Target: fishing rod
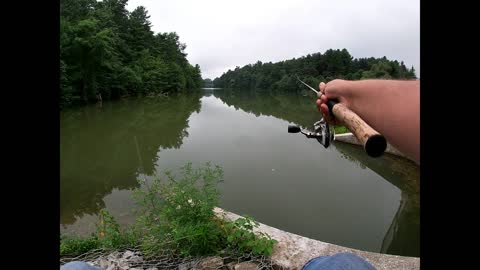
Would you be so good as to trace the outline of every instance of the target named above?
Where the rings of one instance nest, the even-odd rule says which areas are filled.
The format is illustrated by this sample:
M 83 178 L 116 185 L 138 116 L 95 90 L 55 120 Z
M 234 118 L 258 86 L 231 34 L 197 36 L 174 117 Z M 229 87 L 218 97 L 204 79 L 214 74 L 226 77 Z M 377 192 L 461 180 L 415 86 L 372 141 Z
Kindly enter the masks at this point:
M 363 146 L 367 154 L 372 157 L 378 157 L 382 155 L 386 149 L 387 143 L 385 137 L 371 127 L 355 113 L 339 102 L 335 99 L 329 99 L 326 104 L 328 108 L 330 115 L 346 126 L 355 136 Z M 330 126 L 322 117 L 321 120 L 314 123 L 314 132 L 309 132 L 302 130 L 299 126 L 291 125 L 288 126 L 288 133 L 302 133 L 308 138 L 314 138 L 327 149 L 335 139 L 334 129 L 330 128 Z M 297 75 L 297 80 L 298 80 L 314 92 L 320 97 L 319 92 L 307 84 L 300 80 Z

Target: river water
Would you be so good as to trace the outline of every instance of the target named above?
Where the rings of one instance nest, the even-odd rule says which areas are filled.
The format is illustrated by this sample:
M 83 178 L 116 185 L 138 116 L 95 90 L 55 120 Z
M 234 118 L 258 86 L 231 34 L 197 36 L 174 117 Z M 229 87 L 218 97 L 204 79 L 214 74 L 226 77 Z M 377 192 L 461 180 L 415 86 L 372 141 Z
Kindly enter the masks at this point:
M 302 134 L 287 134 L 287 126 L 294 123 L 309 129 L 320 116 L 315 107 L 313 95 L 281 94 L 215 89 L 204 89 L 200 93 L 163 97 L 127 99 L 71 109 L 61 113 L 61 189 L 60 228 L 63 233 L 86 234 L 94 231 L 99 209 L 107 209 L 122 224 L 129 224 L 136 218 L 131 211 L 136 207 L 131 197 L 132 189 L 139 186 L 137 180 L 162 175 L 165 169 L 177 169 L 187 162 L 200 165 L 208 161 L 223 167 L 225 181 L 219 185 L 222 196 L 220 207 L 241 215 L 249 215 L 258 221 L 283 230 L 318 240 L 363 250 L 407 256 L 419 256 L 419 167 L 412 162 L 387 154 L 377 159 L 368 157 L 360 147 L 337 142 L 327 150 L 314 139 L 307 139 Z

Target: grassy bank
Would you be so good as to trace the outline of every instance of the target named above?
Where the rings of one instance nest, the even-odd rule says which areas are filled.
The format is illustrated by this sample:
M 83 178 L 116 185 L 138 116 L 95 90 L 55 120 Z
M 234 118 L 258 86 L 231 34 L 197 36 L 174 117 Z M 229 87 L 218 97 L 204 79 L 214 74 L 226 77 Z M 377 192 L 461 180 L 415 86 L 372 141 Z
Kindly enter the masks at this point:
M 187 256 L 208 255 L 214 255 L 227 252 L 234 255 L 249 253 L 268 256 L 271 254 L 275 241 L 267 235 L 262 233 L 258 234 L 253 233 L 253 229 L 259 224 L 249 217 L 240 218 L 235 221 L 226 221 L 215 216 L 213 210 L 218 204 L 220 194 L 217 187 L 219 183 L 223 181 L 223 170 L 218 166 L 212 166 L 208 163 L 204 166 L 196 169 L 189 163 L 181 168 L 182 176 L 179 178 L 167 171 L 164 178 L 157 178 L 150 183 L 144 182 L 134 192 L 134 199 L 140 207 L 139 216 L 136 222 L 123 230 L 114 218 L 107 211 L 103 210 L 99 213 L 99 221 L 96 227 L 96 232 L 89 237 L 61 236 L 60 241 L 60 256 L 81 254 L 98 248 L 116 250 L 131 247 L 140 247 L 145 257 L 152 257 L 167 250 L 175 254 Z

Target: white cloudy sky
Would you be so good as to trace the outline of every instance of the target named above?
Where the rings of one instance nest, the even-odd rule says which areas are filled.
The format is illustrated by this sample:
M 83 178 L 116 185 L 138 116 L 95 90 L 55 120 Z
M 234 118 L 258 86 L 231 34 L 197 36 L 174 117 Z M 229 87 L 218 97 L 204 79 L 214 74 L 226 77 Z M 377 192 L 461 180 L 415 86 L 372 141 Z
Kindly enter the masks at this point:
M 392 60 L 404 61 L 408 68 L 413 65 L 420 77 L 420 13 L 419 0 L 298 0 L 243 0 L 239 1 L 223 0 L 130 0 L 127 7 L 131 11 L 139 5 L 145 6 L 149 13 L 154 33 L 177 31 L 181 42 L 187 44 L 186 52 L 190 63 L 200 65 L 203 78 L 215 78 L 230 69 L 258 61 L 273 62 L 299 57 L 309 53 L 324 52 L 329 48 L 338 49 L 346 48 L 353 57 L 386 57 Z

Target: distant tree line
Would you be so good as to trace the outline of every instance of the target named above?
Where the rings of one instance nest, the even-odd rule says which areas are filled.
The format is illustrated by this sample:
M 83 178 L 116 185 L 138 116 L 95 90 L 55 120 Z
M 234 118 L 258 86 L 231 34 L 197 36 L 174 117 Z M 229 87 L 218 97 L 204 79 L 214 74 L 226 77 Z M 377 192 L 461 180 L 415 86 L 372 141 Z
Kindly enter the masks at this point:
M 208 79 L 204 79 L 203 82 L 203 87 L 210 88 L 214 87 L 213 86 L 213 81 L 211 79 L 207 78 Z
M 358 58 L 354 59 L 346 49 L 338 50 L 329 49 L 324 54 L 320 53 L 309 54 L 300 58 L 287 60 L 274 63 L 262 63 L 261 61 L 241 67 L 237 67 L 233 70 L 229 70 L 213 80 L 214 87 L 242 89 L 276 90 L 289 91 L 299 91 L 299 84 L 296 78 L 297 74 L 300 79 L 313 86 L 317 85 L 321 82 L 327 82 L 334 79 L 340 78 L 354 80 L 373 78 L 396 79 L 416 79 L 415 71 L 413 65 L 409 70 L 403 62 L 393 61 L 389 60 L 385 57 L 381 58 Z
M 131 12 L 126 9 L 128 0 L 60 0 L 60 105 L 62 109 L 75 103 L 88 103 L 100 99 L 107 100 L 132 95 L 183 92 L 200 88 L 203 84 L 199 65 L 192 66 L 186 58 L 185 44 L 179 42 L 179 37 L 175 32 L 154 34 L 151 30 L 151 24 L 145 8 L 141 5 Z

